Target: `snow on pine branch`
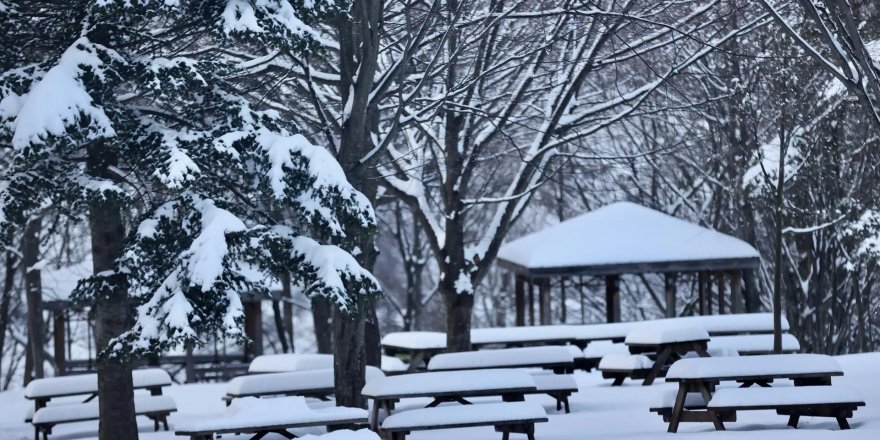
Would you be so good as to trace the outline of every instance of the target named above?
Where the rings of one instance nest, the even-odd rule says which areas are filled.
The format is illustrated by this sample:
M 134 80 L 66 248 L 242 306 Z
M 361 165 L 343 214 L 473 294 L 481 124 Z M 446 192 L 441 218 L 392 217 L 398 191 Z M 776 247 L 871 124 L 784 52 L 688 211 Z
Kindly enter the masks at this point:
M 42 144 L 51 136 L 59 137 L 64 136 L 72 126 L 90 140 L 102 137 L 112 137 L 116 135 L 112 122 L 103 109 L 94 100 L 88 90 L 87 81 L 106 81 L 110 70 L 107 62 L 119 61 L 118 55 L 104 47 L 92 43 L 85 36 L 75 41 L 63 54 L 58 61 L 30 90 L 22 99 L 13 127 L 12 145 L 20 151 L 36 144 Z

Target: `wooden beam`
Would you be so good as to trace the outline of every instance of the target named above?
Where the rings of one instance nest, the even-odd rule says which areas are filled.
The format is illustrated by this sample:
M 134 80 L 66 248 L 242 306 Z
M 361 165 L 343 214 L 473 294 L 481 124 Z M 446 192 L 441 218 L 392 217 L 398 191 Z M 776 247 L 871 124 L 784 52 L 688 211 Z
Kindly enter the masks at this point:
M 621 318 L 620 297 L 620 275 L 608 275 L 605 277 L 606 283 L 606 321 L 610 323 L 613 322 L 620 322 Z
M 566 277 L 562 277 L 560 280 L 560 317 L 561 323 L 565 324 L 567 320 L 567 307 L 566 300 L 567 302 L 566 293 Z
M 700 315 L 707 315 L 707 277 L 706 273 L 702 271 L 698 273 L 698 307 Z
M 673 272 L 665 273 L 664 286 L 666 305 L 666 310 L 665 317 L 670 318 L 677 316 L 677 295 L 676 282 L 677 274 Z
M 544 278 L 539 280 L 539 318 L 541 325 L 549 325 L 551 320 L 550 315 L 550 299 L 551 295 L 550 288 L 550 278 Z
M 520 275 L 515 275 L 515 300 L 516 322 L 516 326 L 525 326 L 525 285 L 526 281 L 524 277 Z
M 52 311 L 53 317 L 54 337 L 53 341 L 54 355 L 55 360 L 56 376 L 63 376 L 66 372 L 66 318 L 64 310 L 57 309 Z
M 534 294 L 534 281 L 530 278 L 528 280 L 528 301 L 529 321 L 529 325 L 533 326 L 535 325 Z
M 744 307 L 744 299 L 742 289 L 743 270 L 731 271 L 731 294 L 730 296 L 731 300 L 732 312 L 736 314 L 743 313 Z
M 718 314 L 720 315 L 725 314 L 725 301 L 726 279 L 725 272 L 718 272 L 716 273 L 718 292 Z

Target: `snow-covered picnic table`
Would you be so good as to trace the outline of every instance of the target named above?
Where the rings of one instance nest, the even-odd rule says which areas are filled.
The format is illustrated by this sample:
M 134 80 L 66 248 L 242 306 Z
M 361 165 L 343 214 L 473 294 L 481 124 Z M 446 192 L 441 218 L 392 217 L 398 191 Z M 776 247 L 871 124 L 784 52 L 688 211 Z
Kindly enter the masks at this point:
M 727 351 L 734 351 L 741 355 L 770 354 L 774 353 L 774 347 L 773 334 L 748 334 L 745 335 L 713 336 L 708 343 L 708 351 L 714 355 L 714 352 Z M 782 336 L 782 353 L 795 353 L 800 351 L 800 344 L 796 337 L 785 332 Z
M 468 405 L 467 397 L 500 396 L 505 400 L 523 400 L 525 392 L 536 392 L 537 388 L 533 377 L 525 372 L 517 370 L 468 370 L 466 371 L 453 371 L 421 373 L 375 378 L 366 383 L 362 391 L 363 397 L 374 400 L 373 413 L 370 421 L 374 429 L 378 427 L 379 411 L 381 407 L 389 415 L 395 403 L 401 399 L 426 397 L 434 399 L 427 407 L 434 407 L 444 402 L 457 402 Z
M 228 406 L 233 400 L 248 397 L 293 396 L 313 397 L 322 400 L 328 400 L 335 390 L 334 381 L 334 369 L 326 369 L 245 375 L 233 379 L 227 384 L 226 394 L 223 398 Z M 384 376 L 381 370 L 371 366 L 367 366 L 365 372 L 366 381 Z
M 302 371 L 333 368 L 333 356 L 328 354 L 300 353 L 288 353 L 284 354 L 279 354 L 263 355 L 255 357 L 251 362 L 248 368 L 248 373 L 271 373 L 297 371 Z
M 188 436 L 193 440 L 208 440 L 213 439 L 214 434 L 237 433 L 253 433 L 256 440 L 270 433 L 276 433 L 286 438 L 295 438 L 288 430 L 292 428 L 315 426 L 342 426 L 367 423 L 367 412 L 361 408 L 329 407 L 318 410 L 310 408 L 303 397 L 283 397 L 269 400 L 247 397 L 233 401 L 223 416 L 210 418 L 199 417 L 181 420 L 176 423 L 175 434 L 181 436 Z
M 540 346 L 538 347 L 528 347 L 486 350 L 440 354 L 433 357 L 428 364 L 428 371 L 469 370 L 500 368 L 541 368 L 553 370 L 558 373 L 571 372 L 574 366 L 574 357 L 571 351 L 563 346 Z
M 629 374 L 633 377 L 644 377 L 643 385 L 650 385 L 674 362 L 689 353 L 695 353 L 701 357 L 709 357 L 706 347 L 709 340 L 709 334 L 704 328 L 675 324 L 650 322 L 632 329 L 626 336 L 626 344 L 631 354 L 633 361 L 632 369 L 616 367 L 622 363 L 623 359 L 611 365 L 607 362 L 600 363 L 599 367 L 604 377 L 614 379 L 613 385 L 619 385 L 623 383 L 622 376 Z M 647 363 L 643 353 L 657 353 L 650 369 L 646 369 Z M 617 359 L 619 355 L 612 358 Z
M 699 358 L 683 359 L 676 362 L 669 368 L 666 377 L 666 382 L 675 382 L 679 385 L 669 422 L 668 432 L 676 432 L 680 422 L 695 421 L 711 421 L 718 427 L 724 419 L 704 410 L 684 410 L 687 393 L 700 393 L 706 405 L 710 401 L 715 388 L 720 382 L 733 381 L 741 383 L 743 388 L 753 385 L 768 387 L 774 379 L 791 379 L 796 387 L 800 386 L 831 385 L 831 376 L 839 376 L 843 374 L 840 366 L 832 357 L 816 354 L 782 354 L 778 355 L 763 355 L 728 358 Z

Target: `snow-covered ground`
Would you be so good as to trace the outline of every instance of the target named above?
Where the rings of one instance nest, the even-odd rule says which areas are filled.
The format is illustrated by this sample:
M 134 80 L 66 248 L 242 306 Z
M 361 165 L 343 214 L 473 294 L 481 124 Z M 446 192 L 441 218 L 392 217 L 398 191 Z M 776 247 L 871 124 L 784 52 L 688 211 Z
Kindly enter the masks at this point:
M 786 427 L 787 418 L 772 411 L 739 412 L 737 422 L 727 424 L 728 432 L 714 432 L 710 423 L 683 423 L 678 434 L 667 434 L 665 425 L 659 416 L 647 411 L 655 394 L 674 386 L 662 382 L 648 388 L 628 382 L 622 387 L 613 388 L 596 373 L 577 373 L 580 391 L 571 398 L 571 414 L 558 413 L 551 398 L 544 396 L 528 396 L 528 400 L 542 403 L 550 416 L 550 422 L 536 425 L 536 437 L 541 440 L 573 440 L 602 438 L 625 439 L 748 439 L 771 438 L 775 440 L 844 438 L 849 439 L 880 439 L 880 380 L 876 377 L 880 369 L 880 352 L 837 357 L 846 375 L 832 379 L 834 384 L 847 385 L 859 391 L 866 402 L 866 407 L 860 408 L 851 421 L 852 431 L 839 431 L 834 419 L 802 417 L 799 430 Z M 180 411 L 171 417 L 171 425 L 182 419 L 221 415 L 225 408 L 221 398 L 225 390 L 225 384 L 197 384 L 171 387 L 169 393 L 176 401 Z M 31 426 L 22 422 L 30 403 L 24 399 L 21 389 L 0 393 L 0 440 L 29 440 L 34 435 Z M 441 439 L 471 440 L 500 439 L 501 435 L 489 427 L 452 430 L 417 432 L 408 437 L 414 440 Z M 95 439 L 97 428 L 96 421 L 57 426 L 49 440 Z M 145 419 L 139 419 L 142 440 L 168 440 L 177 438 L 170 432 L 152 433 L 152 423 Z M 406 407 L 416 406 L 421 402 L 403 402 Z M 224 436 L 223 439 L 243 439 L 247 437 Z M 327 404 L 310 401 L 316 408 Z M 266 436 L 270 440 L 282 439 L 280 436 Z M 319 433 L 313 430 L 297 433 Z M 515 440 L 525 436 L 511 435 Z

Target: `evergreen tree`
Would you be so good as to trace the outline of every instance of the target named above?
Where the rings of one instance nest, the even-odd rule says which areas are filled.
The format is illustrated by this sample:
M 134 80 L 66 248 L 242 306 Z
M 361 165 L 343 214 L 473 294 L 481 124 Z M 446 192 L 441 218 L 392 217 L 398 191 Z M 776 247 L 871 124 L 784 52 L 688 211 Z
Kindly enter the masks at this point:
M 218 333 L 243 340 L 241 293 L 266 293 L 265 276 L 253 277 L 254 269 L 269 275 L 286 271 L 312 295 L 329 298 L 343 315 L 365 298 L 381 292 L 377 282 L 349 253 L 375 226 L 373 210 L 365 198 L 348 183 L 340 166 L 327 151 L 309 143 L 281 110 L 265 108 L 241 71 L 241 56 L 254 48 L 306 52 L 320 49 L 309 22 L 345 15 L 345 4 L 328 1 L 289 2 L 285 0 L 246 1 L 126 0 L 3 1 L 0 20 L 16 24 L 3 31 L 3 48 L 17 47 L 15 60 L 0 73 L 0 140 L 11 145 L 13 162 L 4 175 L 0 206 L 0 234 L 11 237 L 41 205 L 51 203 L 72 220 L 86 218 L 91 231 L 94 276 L 80 282 L 73 298 L 92 305 L 96 319 L 96 345 L 103 350 L 99 364 L 100 439 L 137 438 L 129 361 L 134 357 L 160 352 L 180 343 L 200 344 L 205 334 Z M 281 208 L 287 216 L 274 215 Z

